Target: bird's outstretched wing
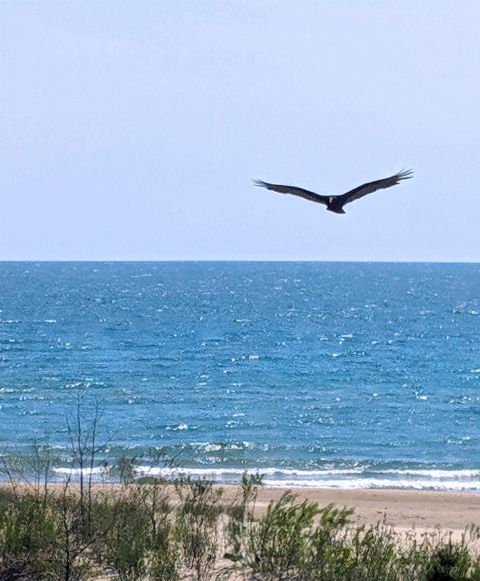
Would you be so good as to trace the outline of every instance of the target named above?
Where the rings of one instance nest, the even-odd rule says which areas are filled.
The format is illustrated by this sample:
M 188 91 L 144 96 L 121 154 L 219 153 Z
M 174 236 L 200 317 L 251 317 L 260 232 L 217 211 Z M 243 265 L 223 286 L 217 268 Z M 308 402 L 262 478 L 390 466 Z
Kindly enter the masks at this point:
M 403 170 L 392 176 L 364 184 L 342 195 L 336 196 L 337 200 L 342 201 L 342 206 L 380 189 L 384 189 L 396 185 L 401 181 L 413 177 L 413 172 L 410 170 Z
M 308 190 L 294 186 L 280 185 L 268 183 L 260 180 L 254 179 L 256 180 L 252 180 L 254 185 L 285 194 L 289 194 L 301 197 L 308 200 L 326 205 L 327 205 L 329 197 L 317 194 Z

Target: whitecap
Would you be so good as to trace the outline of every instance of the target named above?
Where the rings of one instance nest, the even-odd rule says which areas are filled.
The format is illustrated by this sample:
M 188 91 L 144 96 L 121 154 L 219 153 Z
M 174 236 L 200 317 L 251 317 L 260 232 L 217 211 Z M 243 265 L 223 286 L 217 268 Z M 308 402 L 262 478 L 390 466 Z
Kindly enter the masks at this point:
M 166 428 L 173 431 L 177 431 L 186 430 L 189 428 L 188 424 L 184 422 L 182 422 L 176 426 L 172 428 L 173 427 Z
M 99 475 L 106 474 L 109 470 L 108 466 L 99 466 L 91 468 L 84 468 L 58 467 L 54 467 L 53 470 L 55 473 L 72 477 L 79 476 L 83 473 L 83 475 Z
M 317 487 L 322 488 L 345 489 L 390 488 L 405 489 L 459 491 L 480 491 L 480 470 L 452 470 L 404 469 L 378 470 L 375 475 L 362 477 L 363 467 L 339 468 L 329 468 L 313 470 L 301 470 L 270 467 L 254 469 L 230 468 L 180 468 L 174 469 L 165 467 L 139 466 L 134 470 L 141 474 L 172 478 L 182 475 L 209 479 L 220 482 L 238 482 L 240 478 L 245 472 L 251 475 L 258 474 L 264 477 L 263 482 L 266 486 L 279 487 Z M 405 478 L 395 478 L 395 476 L 408 476 Z M 213 450 L 217 450 L 216 445 L 211 445 Z M 412 476 L 418 478 L 407 478 Z
M 222 449 L 222 445 L 218 444 L 207 444 L 204 449 L 206 451 L 204 452 L 209 452 L 218 451 Z
M 480 481 L 470 482 L 455 481 L 447 482 L 440 480 L 397 480 L 373 478 L 363 478 L 359 479 L 343 479 L 317 480 L 307 480 L 300 482 L 293 480 L 275 480 L 263 479 L 263 485 L 273 487 L 306 487 L 334 489 L 385 489 L 383 488 L 394 489 L 435 490 L 464 492 L 476 492 L 480 491 Z
M 82 383 L 81 381 L 76 381 L 72 382 L 63 384 L 65 389 L 70 389 L 74 388 L 79 387 L 83 384 Z
M 406 469 L 387 469 L 379 471 L 383 474 L 392 474 L 418 476 L 439 479 L 455 479 L 476 478 L 480 478 L 480 469 L 453 469 L 449 470 L 445 469 L 416 469 L 408 468 Z

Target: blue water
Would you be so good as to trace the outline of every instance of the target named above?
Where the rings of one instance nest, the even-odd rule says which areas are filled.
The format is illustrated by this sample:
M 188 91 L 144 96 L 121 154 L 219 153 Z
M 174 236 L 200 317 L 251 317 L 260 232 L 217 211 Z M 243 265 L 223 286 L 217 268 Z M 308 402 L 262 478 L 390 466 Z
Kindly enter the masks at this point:
M 233 482 L 244 469 L 263 472 L 267 483 L 357 487 L 388 486 L 480 491 L 480 265 L 436 264 L 298 263 L 0 263 L 0 454 L 27 454 L 33 440 L 53 445 L 59 456 L 58 472 L 69 455 L 66 417 L 72 416 L 80 393 L 86 416 L 96 400 L 102 412 L 99 439 L 107 444 L 101 452 L 112 461 L 124 454 L 137 456 L 146 473 L 169 472 L 154 456 L 159 447 L 178 457 L 184 470 Z

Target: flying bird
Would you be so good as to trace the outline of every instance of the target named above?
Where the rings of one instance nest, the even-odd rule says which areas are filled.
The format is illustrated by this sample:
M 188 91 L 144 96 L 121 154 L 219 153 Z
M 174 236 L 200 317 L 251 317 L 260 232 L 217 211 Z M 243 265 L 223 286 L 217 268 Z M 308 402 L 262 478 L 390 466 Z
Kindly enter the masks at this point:
M 345 214 L 343 207 L 347 204 L 363 197 L 377 190 L 388 188 L 414 176 L 412 170 L 402 170 L 393 176 L 366 183 L 351 190 L 343 194 L 330 196 L 326 195 L 321 195 L 305 189 L 293 186 L 272 184 L 259 180 L 253 180 L 254 185 L 278 192 L 284 194 L 290 194 L 301 197 L 310 201 L 320 203 L 325 205 L 327 210 L 339 214 Z

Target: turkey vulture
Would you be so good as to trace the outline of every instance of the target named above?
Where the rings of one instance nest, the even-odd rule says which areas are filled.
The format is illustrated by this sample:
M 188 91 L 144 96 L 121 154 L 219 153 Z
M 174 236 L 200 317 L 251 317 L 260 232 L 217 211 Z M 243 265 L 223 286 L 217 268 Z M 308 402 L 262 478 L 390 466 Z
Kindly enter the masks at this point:
M 253 180 L 254 185 L 285 194 L 290 194 L 304 198 L 311 201 L 323 204 L 327 206 L 326 210 L 339 214 L 345 214 L 343 207 L 347 204 L 379 189 L 383 189 L 388 188 L 397 184 L 401 181 L 412 177 L 414 173 L 410 170 L 402 170 L 393 176 L 363 184 L 341 195 L 330 196 L 326 195 L 320 195 L 305 189 L 293 186 L 280 185 L 268 183 L 260 180 Z

